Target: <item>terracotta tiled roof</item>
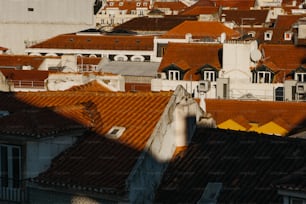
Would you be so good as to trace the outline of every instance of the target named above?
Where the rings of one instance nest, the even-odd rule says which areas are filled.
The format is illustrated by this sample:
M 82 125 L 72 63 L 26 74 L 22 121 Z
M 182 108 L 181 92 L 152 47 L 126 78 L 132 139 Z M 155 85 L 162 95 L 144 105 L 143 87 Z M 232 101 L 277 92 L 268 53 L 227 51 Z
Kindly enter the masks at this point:
M 17 80 L 36 81 L 43 81 L 47 79 L 49 75 L 49 71 L 28 70 L 19 70 L 4 68 L 0 68 L 0 72 L 5 76 L 7 80 Z
M 269 122 L 273 121 L 288 130 L 289 134 L 294 131 L 298 131 L 304 128 L 305 124 L 306 116 L 306 103 L 286 102 L 278 102 L 256 101 L 250 101 L 228 100 L 222 100 L 206 99 L 207 112 L 211 113 L 213 118 L 216 120 L 217 125 L 229 119 L 234 119 L 238 116 L 242 116 L 250 123 L 256 123 L 260 126 Z
M 100 83 L 96 80 L 95 80 L 93 81 L 92 81 L 86 84 L 79 86 L 74 86 L 68 89 L 67 91 L 85 91 L 102 92 L 112 92 L 112 90 L 111 90 L 106 86 Z
M 172 64 L 180 67 L 185 70 L 190 69 L 189 71 L 185 73 L 184 80 L 190 80 L 191 75 L 193 80 L 200 80 L 200 74 L 196 74 L 199 69 L 203 66 L 208 64 L 218 69 L 222 68 L 221 67 L 218 56 L 218 51 L 222 48 L 222 44 L 217 44 L 195 43 L 175 43 L 169 42 L 166 52 L 162 60 L 158 69 L 158 72 L 162 72 L 166 68 Z
M 163 8 L 167 9 L 169 8 L 171 10 L 176 11 L 180 11 L 188 7 L 188 6 L 183 3 L 180 1 L 171 2 L 167 2 L 157 1 L 158 2 L 154 2 L 153 8 L 159 8 L 157 9 Z
M 278 15 L 278 16 L 275 22 L 274 28 L 281 29 L 286 29 L 291 30 L 293 25 L 296 23 L 297 23 L 300 18 L 306 17 L 306 14 L 297 15 L 297 14 L 295 15 Z
M 261 49 L 264 54 L 264 61 L 268 61 L 273 62 L 273 64 L 277 66 L 277 69 L 272 71 L 277 72 L 279 72 L 279 76 L 282 77 L 287 74 L 291 71 L 296 69 L 300 66 L 302 65 L 302 61 L 306 59 L 306 48 L 301 46 L 300 47 L 292 45 L 269 44 L 261 44 L 259 48 Z M 283 76 L 280 75 L 282 74 Z
M 197 18 L 196 17 L 188 16 L 166 16 L 162 18 L 156 18 L 150 17 L 144 16 L 146 17 L 142 17 L 134 18 L 120 25 L 116 26 L 113 30 L 118 30 L 123 29 L 121 30 L 141 31 L 167 31 L 171 29 L 180 24 L 186 20 L 197 20 Z
M 67 34 L 63 34 L 65 35 L 60 35 L 42 42 L 32 46 L 29 48 L 39 48 L 62 49 L 86 49 L 107 50 L 153 50 L 153 40 L 154 36 L 136 36 L 100 35 L 85 35 Z
M 14 94 L 15 100 L 37 107 L 54 107 L 58 114 L 76 121 L 85 126 L 89 126 L 94 133 L 88 135 L 70 149 L 59 156 L 52 164 L 50 168 L 36 179 L 36 182 L 54 184 L 59 183 L 64 186 L 71 185 L 96 188 L 112 188 L 122 190 L 125 184 L 125 181 L 139 156 L 165 108 L 171 96 L 171 92 L 153 93 L 149 92 L 143 93 L 121 93 L 76 91 L 66 91 L 62 92 L 19 93 Z M 120 126 L 126 128 L 121 137 L 116 140 L 107 139 L 103 136 L 114 126 Z M 73 158 L 84 158 L 76 160 Z M 78 168 L 74 168 L 77 163 Z
M 237 37 L 241 34 L 227 27 L 221 23 L 220 22 L 212 21 L 186 21 L 181 24 L 175 27 L 163 35 L 161 36 L 164 38 L 185 38 L 186 33 L 191 33 L 193 38 L 197 39 L 201 38 L 210 37 L 215 39 L 221 36 L 222 33 L 226 33 L 227 38 L 230 39 L 233 37 Z
M 45 109 L 32 108 L 28 107 L 27 109 L 12 110 L 12 113 L 7 116 L 0 118 L 0 137 L 8 140 L 12 138 L 5 136 L 9 135 L 17 137 L 20 139 L 24 138 L 31 139 L 38 139 L 44 137 L 55 137 L 60 135 L 66 132 L 70 132 L 76 130 L 80 131 L 85 129 L 83 125 L 77 123 L 73 120 L 70 120 L 61 116 L 57 113 L 50 109 L 44 108 Z
M 242 19 L 244 18 L 243 24 L 246 25 L 261 25 L 265 24 L 266 19 L 269 11 L 268 9 L 263 9 L 265 10 L 222 10 L 222 15 L 226 15 L 225 16 L 226 21 L 233 22 L 234 22 L 238 25 L 241 25 L 242 23 Z M 247 20 L 247 18 L 254 18 L 254 20 Z
M 227 7 L 240 9 L 244 9 L 248 10 L 252 7 L 254 7 L 256 1 L 254 0 L 211 0 L 214 4 L 215 6 L 220 7 Z
M 277 189 L 272 186 L 275 181 L 287 175 L 296 170 L 305 166 L 306 158 L 306 145 L 305 140 L 297 139 L 284 138 L 273 136 L 262 135 L 255 133 L 248 133 L 240 131 L 232 131 L 217 129 L 198 129 L 193 137 L 188 149 L 180 154 L 169 164 L 156 194 L 156 203 L 197 203 L 203 194 L 208 183 L 221 183 L 222 187 L 220 192 L 217 196 L 217 203 L 282 203 L 282 197 L 277 193 Z M 214 189 L 209 189 L 212 194 Z
M 190 7 L 181 12 L 180 15 L 195 15 L 197 16 L 203 14 L 214 14 L 218 13 L 219 9 L 218 7 L 212 7 L 200 6 L 196 6 L 194 5 Z
M 38 69 L 39 67 L 46 58 L 58 58 L 56 57 L 45 57 L 37 56 L 19 55 L 0 55 L 0 67 L 5 67 L 18 68 L 22 68 L 22 66 L 31 66 L 35 69 Z

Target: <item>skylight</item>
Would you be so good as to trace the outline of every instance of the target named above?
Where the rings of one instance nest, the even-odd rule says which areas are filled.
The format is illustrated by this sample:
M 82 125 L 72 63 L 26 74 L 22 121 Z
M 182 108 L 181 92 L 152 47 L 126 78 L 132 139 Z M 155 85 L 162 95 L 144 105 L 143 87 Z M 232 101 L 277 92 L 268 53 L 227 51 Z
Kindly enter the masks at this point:
M 113 139 L 117 139 L 122 135 L 126 128 L 125 127 L 117 126 L 113 126 L 108 132 L 106 135 L 106 137 Z

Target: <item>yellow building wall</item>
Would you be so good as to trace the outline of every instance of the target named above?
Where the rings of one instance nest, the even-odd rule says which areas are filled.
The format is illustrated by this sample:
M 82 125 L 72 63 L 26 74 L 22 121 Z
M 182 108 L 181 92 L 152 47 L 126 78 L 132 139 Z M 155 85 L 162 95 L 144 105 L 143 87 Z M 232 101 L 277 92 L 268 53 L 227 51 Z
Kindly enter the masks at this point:
M 225 121 L 224 122 L 217 125 L 219 127 L 217 128 L 226 129 L 235 130 L 246 131 L 246 128 L 242 126 L 238 123 L 232 120 L 233 119 L 229 119 Z
M 283 136 L 285 136 L 288 132 L 287 130 L 275 123 L 271 121 L 272 122 L 269 122 L 257 128 L 258 129 L 253 128 L 252 130 L 257 132 L 260 133 L 269 134 L 273 134 Z

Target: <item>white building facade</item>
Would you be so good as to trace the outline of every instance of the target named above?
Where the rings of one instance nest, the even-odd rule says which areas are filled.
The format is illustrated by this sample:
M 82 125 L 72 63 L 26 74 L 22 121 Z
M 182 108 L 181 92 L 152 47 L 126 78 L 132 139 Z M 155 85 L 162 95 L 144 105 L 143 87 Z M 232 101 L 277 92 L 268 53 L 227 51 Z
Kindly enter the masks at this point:
M 94 10 L 94 0 L 90 0 L 86 1 L 82 0 L 67 0 L 63 1 L 57 0 L 50 1 L 46 0 L 39 1 L 35 0 L 9 0 L 0 2 L 0 45 L 8 48 L 14 54 L 23 54 L 25 47 L 29 46 L 38 42 L 59 34 L 74 32 L 85 29 L 91 28 L 95 25 Z

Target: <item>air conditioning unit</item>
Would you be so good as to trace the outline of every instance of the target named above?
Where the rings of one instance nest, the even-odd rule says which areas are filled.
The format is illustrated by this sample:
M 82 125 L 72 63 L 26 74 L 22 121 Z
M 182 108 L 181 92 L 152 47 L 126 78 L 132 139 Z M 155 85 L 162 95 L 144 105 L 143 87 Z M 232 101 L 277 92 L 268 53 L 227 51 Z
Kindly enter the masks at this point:
M 210 81 L 204 80 L 200 81 L 199 80 L 199 84 L 197 88 L 197 89 L 199 93 L 203 93 L 203 92 L 205 93 L 209 91 L 210 89 L 210 84 L 211 86 Z
M 157 78 L 160 79 L 166 79 L 166 74 L 164 73 L 157 73 Z
M 300 83 L 300 82 L 296 84 L 296 93 L 301 93 L 302 94 L 306 93 L 306 83 Z

